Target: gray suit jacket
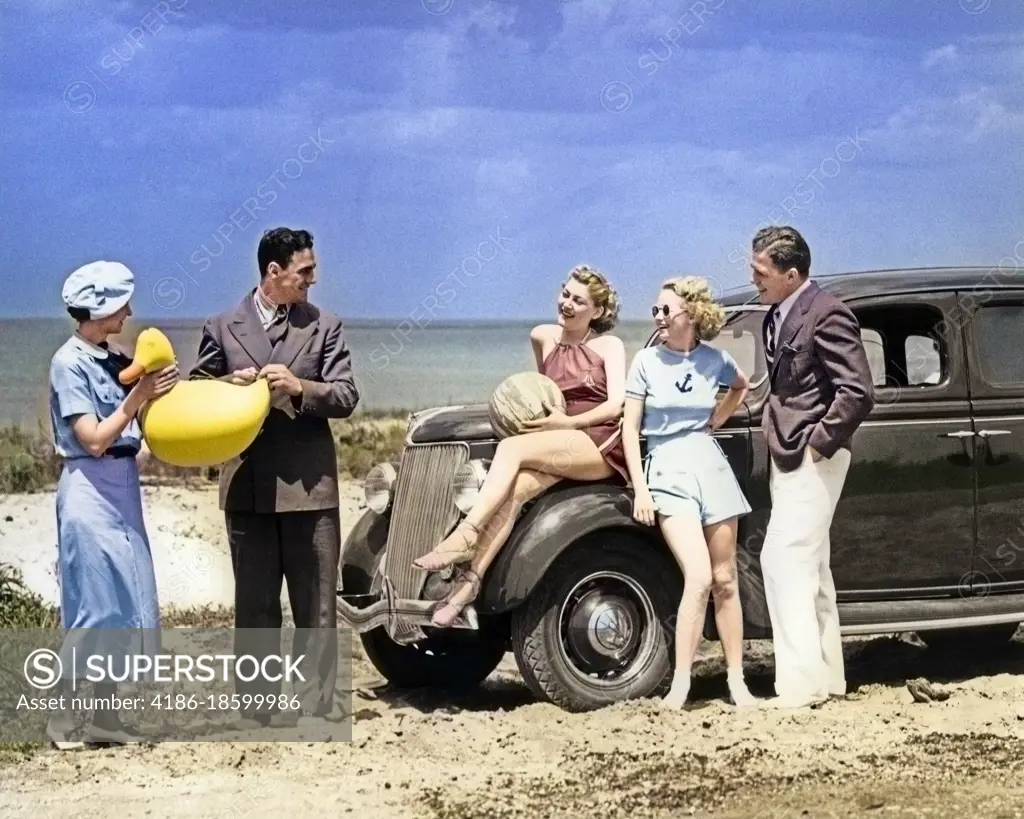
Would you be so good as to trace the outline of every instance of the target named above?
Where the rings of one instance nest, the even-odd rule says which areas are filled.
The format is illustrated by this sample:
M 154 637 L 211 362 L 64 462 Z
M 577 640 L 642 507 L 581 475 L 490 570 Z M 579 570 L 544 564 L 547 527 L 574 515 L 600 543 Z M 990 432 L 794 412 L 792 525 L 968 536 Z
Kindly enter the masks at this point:
M 769 362 L 771 388 L 762 423 L 772 458 L 781 470 L 790 471 L 800 466 L 807 444 L 829 459 L 841 448 L 851 449 L 852 435 L 874 406 L 873 382 L 856 318 L 843 302 L 825 291 L 812 281 L 790 310 L 777 334 L 774 363 Z M 763 325 L 765 335 L 771 315 L 770 310 Z
M 254 443 L 237 458 L 224 465 L 220 477 L 220 508 L 226 511 L 268 513 L 329 509 L 339 506 L 336 451 L 328 419 L 349 417 L 355 409 L 359 398 L 340 318 L 307 303 L 293 304 L 288 318 L 289 326 L 286 336 L 274 349 L 262 326 L 253 301 L 254 289 L 234 308 L 206 321 L 197 360 L 189 378 L 220 378 L 234 371 L 274 363 L 285 365 L 302 382 L 303 396 L 291 400 L 298 414 L 293 418 L 279 408 L 272 409 Z

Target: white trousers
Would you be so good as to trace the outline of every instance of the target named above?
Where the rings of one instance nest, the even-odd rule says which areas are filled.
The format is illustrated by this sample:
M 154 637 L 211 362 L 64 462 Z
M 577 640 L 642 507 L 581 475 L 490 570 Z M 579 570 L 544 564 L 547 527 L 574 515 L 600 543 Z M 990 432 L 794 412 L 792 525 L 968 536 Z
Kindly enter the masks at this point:
M 835 588 L 830 568 L 830 547 L 829 530 L 850 464 L 851 455 L 848 449 L 839 449 L 832 458 L 813 461 L 808 450 L 800 467 L 790 472 L 779 471 L 772 463 L 770 482 L 772 509 L 761 557 L 767 606 L 772 627 L 776 669 L 775 691 L 778 696 L 800 700 L 825 698 L 830 694 L 845 694 L 846 685 Z

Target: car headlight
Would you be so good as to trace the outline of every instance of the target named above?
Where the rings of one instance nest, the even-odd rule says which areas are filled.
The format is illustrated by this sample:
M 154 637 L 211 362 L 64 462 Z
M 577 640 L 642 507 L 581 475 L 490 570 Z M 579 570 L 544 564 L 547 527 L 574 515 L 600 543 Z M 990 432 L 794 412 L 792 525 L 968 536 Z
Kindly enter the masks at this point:
M 463 514 L 468 514 L 474 505 L 487 473 L 487 467 L 484 461 L 478 460 L 471 460 L 458 469 L 453 479 L 454 503 Z
M 393 465 L 389 463 L 381 463 L 376 465 L 369 471 L 364 482 L 364 493 L 367 506 L 377 514 L 384 514 L 391 502 L 393 489 L 397 479 L 397 473 Z

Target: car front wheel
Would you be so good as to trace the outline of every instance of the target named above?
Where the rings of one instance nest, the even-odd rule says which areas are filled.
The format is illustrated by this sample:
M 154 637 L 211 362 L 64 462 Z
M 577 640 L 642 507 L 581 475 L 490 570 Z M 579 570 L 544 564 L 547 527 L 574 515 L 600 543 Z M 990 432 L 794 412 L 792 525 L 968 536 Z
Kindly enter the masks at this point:
M 505 641 L 493 636 L 472 634 L 429 638 L 422 643 L 405 645 L 394 642 L 382 626 L 360 635 L 362 644 L 367 657 L 380 674 L 392 685 L 398 688 L 414 688 L 467 689 L 479 685 L 497 668 L 505 653 Z
M 616 533 L 603 533 L 575 546 L 554 563 L 526 603 L 514 613 L 512 627 L 514 654 L 524 680 L 534 693 L 568 711 L 590 711 L 618 701 L 663 695 L 668 689 L 672 667 L 673 624 L 681 593 L 680 572 L 667 556 L 638 538 Z

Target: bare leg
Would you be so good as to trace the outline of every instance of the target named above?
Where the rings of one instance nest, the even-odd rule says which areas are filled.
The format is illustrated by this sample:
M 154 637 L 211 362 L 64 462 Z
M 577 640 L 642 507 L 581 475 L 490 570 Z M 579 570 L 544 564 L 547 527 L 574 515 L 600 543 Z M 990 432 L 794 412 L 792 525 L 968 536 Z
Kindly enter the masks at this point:
M 460 525 L 431 552 L 415 562 L 417 568 L 436 570 L 471 559 L 480 533 L 504 504 L 512 491 L 518 473 L 524 468 L 561 478 L 580 480 L 599 480 L 610 476 L 613 472 L 592 440 L 581 430 L 557 430 L 531 433 L 506 438 L 499 443 L 476 504 Z
M 711 563 L 708 549 L 699 520 L 695 516 L 681 515 L 660 518 L 662 532 L 684 575 L 684 592 L 677 612 L 675 644 L 676 656 L 674 675 L 670 691 L 663 700 L 663 704 L 669 707 L 680 708 L 684 705 L 689 693 L 692 663 L 700 642 L 712 582 Z
M 456 585 L 445 604 L 436 611 L 432 619 L 434 625 L 449 626 L 465 606 L 474 599 L 479 590 L 479 582 L 509 536 L 522 505 L 559 481 L 558 476 L 526 469 L 520 471 L 516 477 L 514 485 L 505 502 L 492 517 L 480 536 L 470 568 Z
M 716 623 L 725 654 L 730 695 L 737 706 L 755 705 L 756 700 L 747 690 L 743 677 L 743 632 L 742 609 L 738 591 L 736 556 L 737 517 L 704 527 L 704 533 L 711 559 L 712 587 Z

